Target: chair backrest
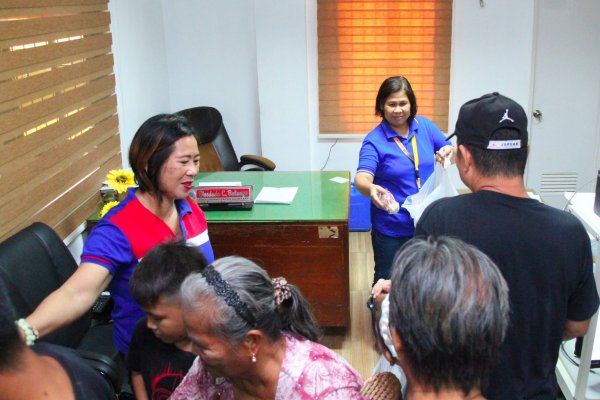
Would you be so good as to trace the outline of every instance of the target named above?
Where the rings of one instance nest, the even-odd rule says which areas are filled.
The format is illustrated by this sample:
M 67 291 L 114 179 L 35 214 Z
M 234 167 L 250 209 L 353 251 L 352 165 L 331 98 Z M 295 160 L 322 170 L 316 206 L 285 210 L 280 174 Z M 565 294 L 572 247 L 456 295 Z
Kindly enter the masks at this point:
M 77 265 L 67 247 L 53 229 L 42 223 L 36 222 L 0 243 L 0 278 L 3 282 L 8 292 L 8 296 L 13 305 L 17 316 L 24 317 L 30 314 L 41 302 L 48 295 L 63 284 L 76 269 Z M 70 347 L 76 347 L 80 342 L 89 328 L 91 319 L 90 311 L 68 326 L 44 338 L 43 341 Z
M 221 113 L 213 107 L 201 106 L 183 110 L 176 113 L 186 117 L 189 121 L 196 133 L 201 155 L 200 171 L 217 171 L 221 170 L 230 171 L 240 171 L 240 163 L 224 125 Z

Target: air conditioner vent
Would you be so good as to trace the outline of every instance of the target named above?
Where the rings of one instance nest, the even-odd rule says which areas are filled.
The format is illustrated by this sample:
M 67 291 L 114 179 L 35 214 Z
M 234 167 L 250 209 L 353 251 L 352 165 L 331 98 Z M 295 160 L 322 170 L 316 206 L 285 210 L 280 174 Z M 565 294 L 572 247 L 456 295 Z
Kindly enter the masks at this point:
M 578 174 L 576 173 L 569 173 L 566 172 L 562 173 L 546 173 L 542 174 L 540 188 L 540 194 L 561 194 L 566 191 L 573 192 L 577 190 Z

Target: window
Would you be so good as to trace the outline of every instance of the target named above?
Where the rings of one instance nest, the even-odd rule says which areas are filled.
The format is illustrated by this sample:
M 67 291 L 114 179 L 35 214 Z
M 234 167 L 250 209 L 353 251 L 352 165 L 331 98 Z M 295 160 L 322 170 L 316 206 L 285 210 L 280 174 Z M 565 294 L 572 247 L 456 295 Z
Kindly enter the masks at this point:
M 108 170 L 121 166 L 120 145 L 111 49 L 110 18 L 106 0 L 5 0 L 0 7 L 0 241 L 35 221 L 42 221 L 53 227 L 64 239 L 98 208 L 100 199 L 98 190 Z
M 452 7 L 452 0 L 398 0 L 392 1 L 372 0 L 368 1 L 350 0 L 317 0 L 318 28 L 320 133 L 325 134 L 366 134 L 381 120 L 374 116 L 375 98 L 380 85 L 388 76 L 403 75 L 410 81 L 417 98 L 418 114 L 432 119 L 441 130 L 447 130 L 448 118 Z

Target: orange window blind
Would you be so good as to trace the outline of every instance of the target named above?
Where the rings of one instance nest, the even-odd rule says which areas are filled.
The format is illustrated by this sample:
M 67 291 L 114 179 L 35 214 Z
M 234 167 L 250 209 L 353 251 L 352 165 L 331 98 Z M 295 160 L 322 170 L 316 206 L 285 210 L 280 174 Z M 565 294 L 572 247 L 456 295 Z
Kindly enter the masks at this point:
M 324 134 L 366 134 L 382 119 L 375 116 L 375 98 L 380 85 L 389 76 L 404 75 L 410 82 L 416 95 L 419 115 L 427 116 L 443 131 L 447 130 L 448 116 L 452 7 L 452 0 L 399 0 L 391 1 L 373 0 L 369 1 L 349 0 L 318 0 L 318 45 L 320 132 Z
M 109 29 L 110 17 L 107 6 L 108 0 L 3 0 L 0 5 L 0 241 L 35 221 L 42 221 L 53 227 L 64 239 L 98 208 L 100 201 L 98 190 L 108 171 L 121 165 L 120 146 L 111 46 L 112 40 Z

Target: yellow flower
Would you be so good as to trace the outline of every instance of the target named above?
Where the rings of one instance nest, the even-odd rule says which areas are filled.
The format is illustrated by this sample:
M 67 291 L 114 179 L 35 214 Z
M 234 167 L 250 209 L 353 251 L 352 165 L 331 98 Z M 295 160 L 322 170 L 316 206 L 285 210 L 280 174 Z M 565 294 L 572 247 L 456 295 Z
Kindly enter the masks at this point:
M 125 193 L 129 187 L 135 186 L 134 174 L 130 171 L 122 169 L 117 170 L 111 170 L 107 175 L 107 181 L 108 185 L 118 193 Z
M 102 218 L 110 209 L 119 204 L 119 201 L 111 201 L 107 203 L 103 206 L 103 207 L 99 214 L 99 218 Z

